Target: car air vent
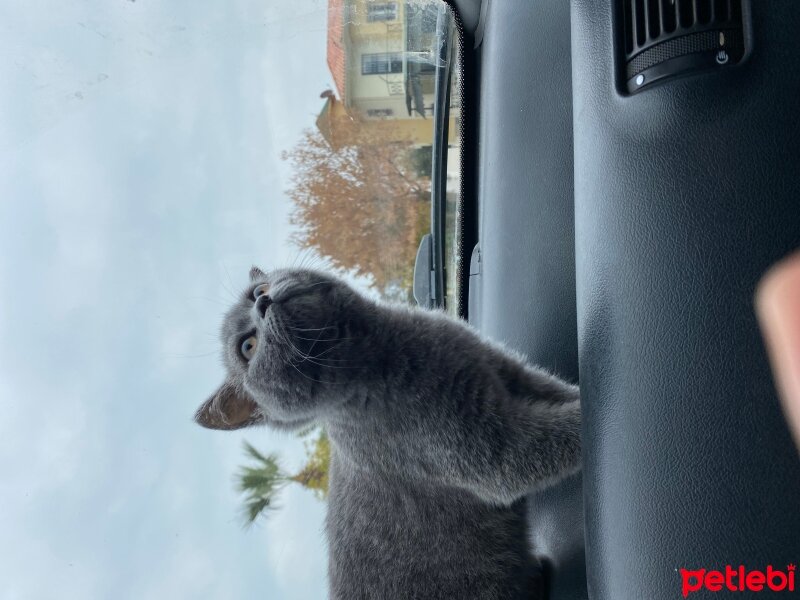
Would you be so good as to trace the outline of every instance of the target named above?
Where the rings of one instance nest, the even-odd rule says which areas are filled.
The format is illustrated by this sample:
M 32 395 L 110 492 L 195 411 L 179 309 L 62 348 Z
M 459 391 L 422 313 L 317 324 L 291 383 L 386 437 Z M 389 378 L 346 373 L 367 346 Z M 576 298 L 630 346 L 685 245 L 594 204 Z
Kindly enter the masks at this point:
M 624 85 L 629 93 L 634 93 L 657 81 L 670 77 L 692 73 L 703 70 L 729 67 L 738 63 L 744 55 L 744 33 L 742 11 L 743 0 L 622 0 L 624 66 L 623 75 Z

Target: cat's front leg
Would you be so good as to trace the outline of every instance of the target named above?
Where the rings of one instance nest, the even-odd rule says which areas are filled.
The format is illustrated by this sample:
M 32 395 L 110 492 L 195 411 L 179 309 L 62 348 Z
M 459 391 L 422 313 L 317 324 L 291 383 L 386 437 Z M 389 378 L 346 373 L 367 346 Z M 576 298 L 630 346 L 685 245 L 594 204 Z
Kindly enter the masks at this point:
M 580 469 L 581 459 L 581 411 L 577 388 L 564 384 L 565 395 L 573 398 L 568 400 L 561 398 L 557 401 L 527 397 L 487 399 L 484 417 L 465 424 L 456 435 L 458 450 L 450 453 L 449 468 L 453 483 L 466 488 L 488 502 L 506 505 L 535 490 L 554 483 Z

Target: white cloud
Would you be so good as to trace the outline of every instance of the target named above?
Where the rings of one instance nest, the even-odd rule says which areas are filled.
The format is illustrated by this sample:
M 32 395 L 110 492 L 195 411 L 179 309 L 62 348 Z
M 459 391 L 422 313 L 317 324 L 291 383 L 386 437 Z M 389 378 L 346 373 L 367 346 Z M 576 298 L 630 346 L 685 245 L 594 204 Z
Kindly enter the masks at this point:
M 91 466 L 96 439 L 89 427 L 90 417 L 79 390 L 60 386 L 53 382 L 30 382 L 26 385 L 11 385 L 15 381 L 9 372 L 0 372 L 0 502 L 3 508 L 0 512 L 0 579 L 3 583 L 0 598 L 7 599 L 49 598 L 57 596 L 65 598 L 96 598 L 101 572 L 94 559 L 82 551 L 68 552 L 62 544 L 57 549 L 50 540 L 53 525 L 63 516 L 62 506 L 75 494 L 88 496 L 96 484 L 95 473 Z M 40 514 L 43 506 L 52 508 L 53 515 Z
M 180 543 L 171 549 L 164 564 L 154 573 L 150 573 L 143 577 L 144 589 L 138 590 L 135 595 L 124 593 L 120 597 L 143 599 L 163 600 L 170 598 L 194 598 L 206 600 L 224 600 L 243 597 L 242 589 L 235 572 L 231 570 L 231 564 L 219 564 L 209 555 L 192 543 Z
M 242 436 L 268 451 L 278 451 L 290 470 L 305 459 L 301 441 L 261 430 L 223 437 L 198 429 L 191 421 L 191 412 L 221 376 L 216 337 L 220 314 L 231 301 L 226 287 L 243 285 L 253 261 L 268 269 L 292 262 L 299 252 L 286 244 L 288 204 L 280 188 L 280 164 L 266 124 L 282 143 L 291 144 L 303 125 L 312 123 L 324 82 L 324 31 L 308 50 L 284 36 L 269 45 L 280 25 L 263 28 L 264 2 L 245 0 L 209 8 L 181 0 L 169 5 L 149 2 L 17 3 L 13 11 L 22 18 L 0 23 L 0 51 L 23 60 L 0 65 L 0 79 L 12 81 L 0 94 L 0 147 L 11 150 L 0 157 L 0 233 L 0 279 L 4 309 L 0 320 L 0 598 L 244 598 L 258 591 L 271 598 L 319 598 L 324 587 L 323 506 L 303 490 L 287 488 L 282 510 L 253 535 L 243 536 L 236 512 L 241 504 L 230 479 L 243 458 Z M 262 94 L 271 88 L 284 112 L 263 115 Z M 277 66 L 265 81 L 261 63 L 265 56 Z M 324 12 L 325 1 L 313 0 L 306 7 Z
M 283 15 L 274 17 L 276 24 L 268 27 L 271 34 L 269 45 L 261 63 L 262 79 L 264 83 L 263 98 L 263 107 L 268 119 L 271 147 L 281 150 L 289 150 L 299 138 L 300 129 L 294 130 L 284 126 L 288 115 L 305 114 L 307 127 L 313 127 L 316 117 L 325 102 L 319 98 L 320 93 L 332 86 L 332 78 L 326 65 L 326 36 L 327 12 L 325 5 L 317 5 L 316 9 L 307 11 L 302 15 L 296 15 L 296 27 L 287 27 L 282 23 Z M 291 172 L 287 162 L 278 166 L 283 185 L 287 184 Z M 306 52 L 295 52 L 289 49 L 299 41 L 306 47 Z M 309 77 L 309 71 L 322 74 Z M 292 93 L 285 92 L 292 89 Z
M 55 243 L 47 264 L 40 274 L 48 283 L 48 289 L 58 292 L 59 300 L 48 305 L 49 315 L 59 320 L 75 309 L 95 303 L 101 290 L 100 286 L 108 267 L 108 250 L 112 243 L 115 190 L 106 172 L 98 167 L 101 162 L 97 149 L 85 140 L 65 146 L 44 146 L 36 155 L 36 179 L 42 199 L 41 209 L 49 230 L 40 234 L 42 242 Z
M 91 559 L 67 556 L 57 554 L 46 540 L 34 538 L 29 535 L 21 538 L 14 538 L 14 548 L 6 547 L 9 530 L 4 528 L 3 539 L 0 543 L 2 558 L 0 562 L 0 600 L 34 600 L 52 598 L 77 599 L 100 598 L 98 592 L 102 575 L 101 565 Z M 29 576 L 20 577 L 21 573 Z
M 0 372 L 0 485 L 0 489 L 7 500 L 14 498 L 20 502 L 14 507 L 21 510 L 25 502 L 20 496 L 32 497 L 42 493 L 53 493 L 61 487 L 72 482 L 84 464 L 93 437 L 88 428 L 89 415 L 79 390 L 62 387 L 56 382 L 29 382 L 25 385 L 11 385 L 16 380 L 10 372 Z M 8 515 L 9 510 L 0 511 L 0 519 Z
M 327 567 L 327 554 L 325 546 L 323 512 L 324 507 L 307 491 L 297 486 L 290 486 L 284 492 L 281 502 L 281 508 L 271 515 L 264 528 L 267 546 L 267 555 L 270 566 L 280 590 L 280 600 L 304 600 L 324 597 L 324 584 Z
M 185 320 L 170 322 L 166 319 L 158 319 L 160 326 L 153 331 L 155 338 L 155 352 L 157 368 L 162 372 L 173 372 L 176 377 L 185 376 L 187 371 L 193 365 L 201 366 L 198 361 L 211 357 L 216 359 L 220 353 L 218 341 L 208 332 L 212 324 L 202 328 Z

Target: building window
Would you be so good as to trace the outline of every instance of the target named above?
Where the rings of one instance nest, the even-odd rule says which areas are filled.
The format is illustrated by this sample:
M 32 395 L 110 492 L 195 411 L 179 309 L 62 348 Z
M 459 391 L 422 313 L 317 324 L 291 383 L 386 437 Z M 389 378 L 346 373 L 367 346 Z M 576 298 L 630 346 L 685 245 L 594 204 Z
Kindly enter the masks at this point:
M 399 73 L 403 71 L 402 53 L 378 53 L 374 54 L 362 54 L 362 75 L 380 74 Z
M 369 4 L 368 7 L 367 22 L 387 21 L 393 21 L 397 19 L 397 2 L 387 2 L 385 3 L 379 3 Z
M 371 118 L 381 118 L 390 117 L 394 114 L 392 109 L 388 108 L 381 108 L 379 109 L 367 109 L 367 116 Z

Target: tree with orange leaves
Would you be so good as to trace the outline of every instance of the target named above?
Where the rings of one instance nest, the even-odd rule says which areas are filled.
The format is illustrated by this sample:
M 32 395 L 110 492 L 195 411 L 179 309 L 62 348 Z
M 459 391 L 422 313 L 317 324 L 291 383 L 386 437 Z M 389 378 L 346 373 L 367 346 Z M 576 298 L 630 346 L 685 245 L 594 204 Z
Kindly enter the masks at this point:
M 393 289 L 410 290 L 415 252 L 421 237 L 430 227 L 430 178 L 418 173 L 412 166 L 409 158 L 414 146 L 410 141 L 389 141 L 403 136 L 392 136 L 390 127 L 375 127 L 375 123 L 348 118 L 337 122 L 335 143 L 331 143 L 319 130 L 306 130 L 297 145 L 282 157 L 292 165 L 294 172 L 288 194 L 295 206 L 290 221 L 299 227 L 293 240 L 301 246 L 314 249 L 322 255 L 329 257 L 334 266 L 372 278 L 373 285 L 386 295 Z

